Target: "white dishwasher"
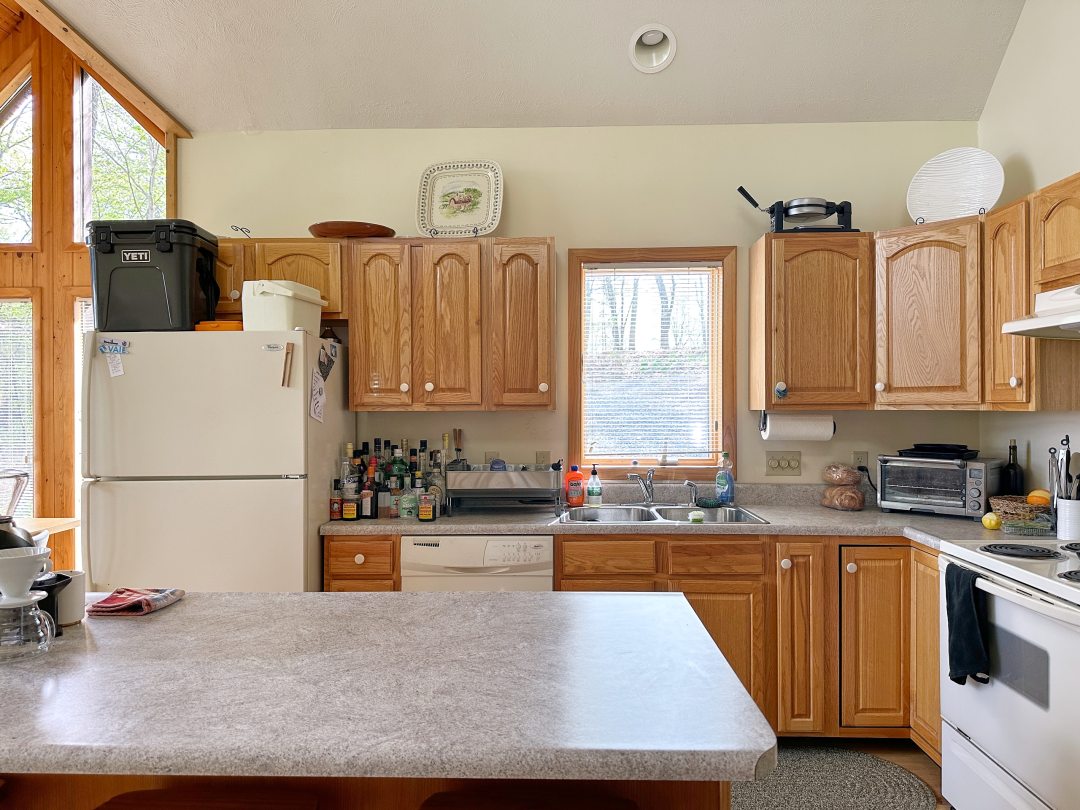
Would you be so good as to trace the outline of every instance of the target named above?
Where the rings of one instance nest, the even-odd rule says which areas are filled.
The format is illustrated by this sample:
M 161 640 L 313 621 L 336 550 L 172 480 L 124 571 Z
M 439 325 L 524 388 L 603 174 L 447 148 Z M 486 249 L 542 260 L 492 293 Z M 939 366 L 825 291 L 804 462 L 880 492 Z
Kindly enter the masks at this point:
M 401 538 L 400 551 L 401 591 L 551 591 L 553 587 L 553 536 L 521 536 L 513 535 L 491 536 L 458 535 L 432 536 L 405 536 Z

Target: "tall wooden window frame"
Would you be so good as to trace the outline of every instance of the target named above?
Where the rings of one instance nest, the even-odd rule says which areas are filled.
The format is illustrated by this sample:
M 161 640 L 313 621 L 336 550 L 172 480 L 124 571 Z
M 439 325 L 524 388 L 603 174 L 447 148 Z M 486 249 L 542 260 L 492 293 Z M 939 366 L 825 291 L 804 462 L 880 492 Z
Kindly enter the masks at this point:
M 0 73 L 0 104 L 4 104 L 29 78 L 32 107 L 32 124 L 31 237 L 29 242 L 0 242 L 0 251 L 35 252 L 41 250 L 41 213 L 44 203 L 42 189 L 42 112 L 40 100 L 40 66 L 39 49 L 36 43 L 21 54 Z
M 569 463 L 585 466 L 597 463 L 607 476 L 617 481 L 630 472 L 640 472 L 654 467 L 657 480 L 713 480 L 721 451 L 729 452 L 731 463 L 736 464 L 736 369 L 737 249 L 733 246 L 704 247 L 628 248 L 603 248 L 569 249 L 568 254 L 568 400 Z M 677 464 L 660 466 L 657 458 L 589 458 L 584 447 L 583 351 L 584 321 L 584 280 L 587 267 L 598 265 L 631 266 L 635 265 L 712 266 L 721 281 L 720 289 L 721 301 L 713 307 L 713 317 L 719 319 L 719 326 L 711 331 L 711 360 L 714 378 L 718 383 L 711 409 L 719 418 L 718 445 L 707 458 L 683 459 Z M 639 407 L 648 407 L 646 395 Z

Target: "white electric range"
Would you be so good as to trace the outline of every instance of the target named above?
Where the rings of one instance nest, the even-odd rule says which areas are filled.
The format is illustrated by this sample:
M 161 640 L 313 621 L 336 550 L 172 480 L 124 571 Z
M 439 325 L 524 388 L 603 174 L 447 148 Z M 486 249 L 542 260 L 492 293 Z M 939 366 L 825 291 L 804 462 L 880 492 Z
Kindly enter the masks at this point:
M 950 563 L 978 571 L 977 587 L 986 596 L 988 624 L 986 635 L 991 658 L 990 683 L 956 684 L 948 678 L 948 626 L 945 595 L 945 576 L 941 576 L 941 628 L 942 793 L 956 810 L 1063 810 L 1080 806 L 1080 734 L 1080 693 L 1074 685 L 1080 670 L 1080 545 L 1059 543 L 1055 538 L 1012 537 L 1002 534 L 1000 543 L 972 542 L 942 542 L 939 564 L 943 572 Z

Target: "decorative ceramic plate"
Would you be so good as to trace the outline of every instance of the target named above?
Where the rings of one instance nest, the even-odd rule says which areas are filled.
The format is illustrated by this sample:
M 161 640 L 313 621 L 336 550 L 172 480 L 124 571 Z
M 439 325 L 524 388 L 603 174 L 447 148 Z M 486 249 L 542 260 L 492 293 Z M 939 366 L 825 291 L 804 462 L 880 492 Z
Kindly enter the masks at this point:
M 974 147 L 958 147 L 936 155 L 922 166 L 911 181 L 907 194 L 907 206 L 909 214 L 916 223 L 938 221 L 978 214 L 990 210 L 1000 197 L 1004 182 L 1004 171 L 999 161 L 990 153 Z
M 436 237 L 478 236 L 488 234 L 497 227 L 500 219 L 503 193 L 502 170 L 497 162 L 484 160 L 442 162 L 431 165 L 422 173 L 417 204 L 417 226 L 422 235 Z

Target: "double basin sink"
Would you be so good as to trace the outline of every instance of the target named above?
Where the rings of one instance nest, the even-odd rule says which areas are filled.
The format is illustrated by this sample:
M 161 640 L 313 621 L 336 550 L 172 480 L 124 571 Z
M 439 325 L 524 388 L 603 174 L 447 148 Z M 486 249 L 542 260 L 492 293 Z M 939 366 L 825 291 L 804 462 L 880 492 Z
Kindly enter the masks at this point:
M 690 513 L 696 511 L 704 513 L 704 524 L 768 524 L 763 518 L 741 507 L 730 506 L 717 508 L 706 508 L 665 504 L 634 504 L 630 505 L 611 505 L 572 507 L 566 510 L 560 518 L 560 522 L 573 524 L 592 523 L 611 524 L 690 523 Z

